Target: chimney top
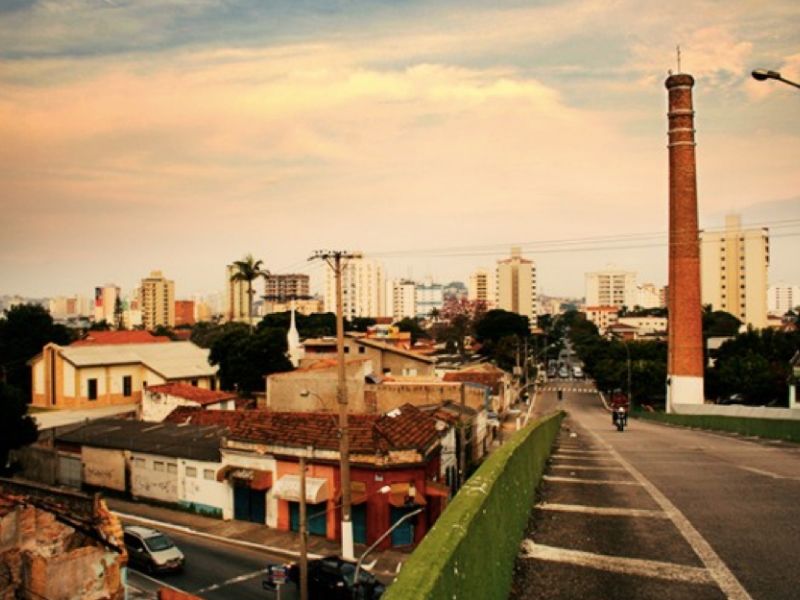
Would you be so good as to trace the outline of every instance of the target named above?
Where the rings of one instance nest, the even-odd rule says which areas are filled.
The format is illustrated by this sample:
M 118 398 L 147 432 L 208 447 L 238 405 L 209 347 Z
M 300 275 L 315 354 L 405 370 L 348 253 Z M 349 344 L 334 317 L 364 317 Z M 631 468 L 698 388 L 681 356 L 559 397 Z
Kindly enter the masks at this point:
M 678 73 L 676 74 L 672 74 L 666 79 L 665 84 L 666 88 L 669 89 L 680 86 L 686 86 L 693 87 L 695 79 L 691 75 L 684 73 Z

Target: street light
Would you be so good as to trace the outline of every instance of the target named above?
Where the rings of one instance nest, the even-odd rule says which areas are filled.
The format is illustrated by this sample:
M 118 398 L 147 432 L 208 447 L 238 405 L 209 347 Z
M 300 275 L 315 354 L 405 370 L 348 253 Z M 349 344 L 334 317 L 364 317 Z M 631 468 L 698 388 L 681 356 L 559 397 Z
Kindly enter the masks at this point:
M 797 88 L 800 88 L 800 84 L 783 78 L 779 72 L 770 70 L 760 69 L 752 70 L 752 77 L 759 81 L 764 81 L 770 79 L 777 80 Z
M 353 598 L 357 599 L 358 581 L 358 576 L 363 560 L 389 535 L 401 524 L 405 521 L 413 517 L 422 512 L 425 508 L 417 508 L 417 509 L 408 513 L 399 519 L 370 546 L 369 546 L 359 558 L 356 564 L 353 583 Z

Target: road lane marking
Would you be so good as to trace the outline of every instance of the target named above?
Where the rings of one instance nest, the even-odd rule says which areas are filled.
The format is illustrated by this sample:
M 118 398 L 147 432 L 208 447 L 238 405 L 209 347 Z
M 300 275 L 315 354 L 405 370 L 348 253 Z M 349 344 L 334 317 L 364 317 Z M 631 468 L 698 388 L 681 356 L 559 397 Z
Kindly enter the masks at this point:
M 560 456 L 554 456 L 553 459 L 559 461 L 608 461 L 613 462 L 616 460 L 610 456 L 570 456 L 562 455 Z
M 570 457 L 574 456 L 599 457 L 606 456 L 608 455 L 607 451 L 585 450 L 561 449 L 557 449 L 552 455 L 557 457 L 560 456 Z
M 800 477 L 786 476 L 778 474 L 768 471 L 752 467 L 748 467 L 739 465 L 735 465 L 737 468 L 761 475 L 769 477 L 775 479 L 800 481 Z
M 160 587 L 166 587 L 185 594 L 189 593 L 188 591 L 177 587 L 166 582 L 155 578 L 131 567 L 128 567 L 128 571 L 127 575 L 129 579 L 133 574 L 134 578 L 140 577 L 151 582 L 156 584 Z M 148 592 L 150 590 L 142 590 Z
M 589 479 L 544 475 L 543 479 L 547 481 L 570 483 L 593 484 L 627 485 L 641 486 L 641 485 L 638 481 L 622 480 L 611 480 Z
M 536 508 L 544 510 L 590 514 L 605 516 L 617 516 L 665 519 L 669 518 L 667 514 L 660 510 L 639 509 L 627 508 L 601 507 L 584 505 L 553 503 L 542 502 L 536 505 Z
M 568 464 L 560 465 L 554 464 L 550 465 L 550 469 L 572 470 L 579 471 L 624 471 L 625 469 L 620 466 L 594 466 L 574 465 Z
M 268 568 L 262 569 L 249 573 L 241 575 L 213 585 L 202 588 L 193 592 L 196 595 L 209 592 L 214 591 L 226 586 L 243 582 L 268 572 L 269 570 L 269 566 Z
M 643 559 L 620 557 L 542 545 L 527 539 L 522 542 L 521 557 L 568 564 L 629 575 L 633 575 L 656 578 L 695 584 L 713 584 L 714 580 L 707 569 L 666 562 Z
M 729 600 L 753 600 L 749 594 L 707 541 L 675 505 L 653 484 L 640 472 L 617 452 L 615 448 L 608 443 L 596 432 L 588 430 L 600 444 L 606 447 L 609 451 L 648 492 L 655 501 L 669 517 L 703 563 L 719 587 Z

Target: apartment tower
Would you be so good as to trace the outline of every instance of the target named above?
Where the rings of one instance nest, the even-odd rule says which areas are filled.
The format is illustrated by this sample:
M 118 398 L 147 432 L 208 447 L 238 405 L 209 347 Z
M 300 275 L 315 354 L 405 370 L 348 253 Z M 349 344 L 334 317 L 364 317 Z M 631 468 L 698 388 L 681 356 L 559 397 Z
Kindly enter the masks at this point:
M 497 308 L 529 317 L 530 328 L 536 327 L 537 322 L 537 288 L 535 263 L 531 260 L 523 258 L 519 247 L 512 247 L 510 258 L 498 261 L 496 273 Z
M 625 307 L 632 309 L 637 303 L 636 272 L 608 269 L 603 271 L 586 273 L 585 277 L 586 285 L 586 305 L 591 306 L 613 306 L 617 308 Z
M 242 280 L 232 280 L 232 278 L 238 271 L 236 265 L 231 264 L 226 266 L 225 307 L 225 317 L 230 322 L 250 322 L 247 282 Z
M 468 299 L 472 301 L 478 301 L 483 302 L 487 309 L 491 309 L 495 307 L 496 301 L 496 293 L 495 286 L 496 280 L 492 273 L 486 270 L 481 268 L 470 274 L 468 284 Z
M 720 310 L 730 313 L 747 325 L 757 328 L 764 328 L 767 324 L 767 299 L 769 248 L 769 236 L 767 228 L 742 229 L 739 215 L 727 215 L 725 221 L 725 230 L 721 232 L 701 232 L 701 243 L 702 303 L 711 305 L 714 310 Z
M 386 287 L 383 267 L 375 261 L 363 257 L 344 259 L 342 265 L 342 286 L 343 314 L 346 319 L 352 319 L 356 317 L 373 317 L 386 316 Z M 325 305 L 325 311 L 336 312 L 336 292 L 335 277 L 333 269 L 326 269 Z
M 142 279 L 139 294 L 142 322 L 146 330 L 152 330 L 159 326 L 175 327 L 174 281 L 165 279 L 161 271 L 152 271 L 149 277 Z
M 668 77 L 665 83 L 668 93 L 669 215 L 668 353 L 667 384 L 667 410 L 673 412 L 675 404 L 700 404 L 704 403 L 701 289 L 696 170 L 694 115 L 692 93 L 694 80 L 691 75 L 680 73 Z

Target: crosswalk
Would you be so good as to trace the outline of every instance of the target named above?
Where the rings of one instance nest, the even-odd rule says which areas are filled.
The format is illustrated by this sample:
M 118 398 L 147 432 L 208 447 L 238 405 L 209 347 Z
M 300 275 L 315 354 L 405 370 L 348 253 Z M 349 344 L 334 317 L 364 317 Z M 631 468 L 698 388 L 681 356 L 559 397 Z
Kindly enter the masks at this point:
M 596 394 L 597 392 L 596 388 L 592 387 L 579 387 L 575 386 L 553 385 L 547 385 L 540 389 L 544 392 L 564 392 L 581 393 Z

